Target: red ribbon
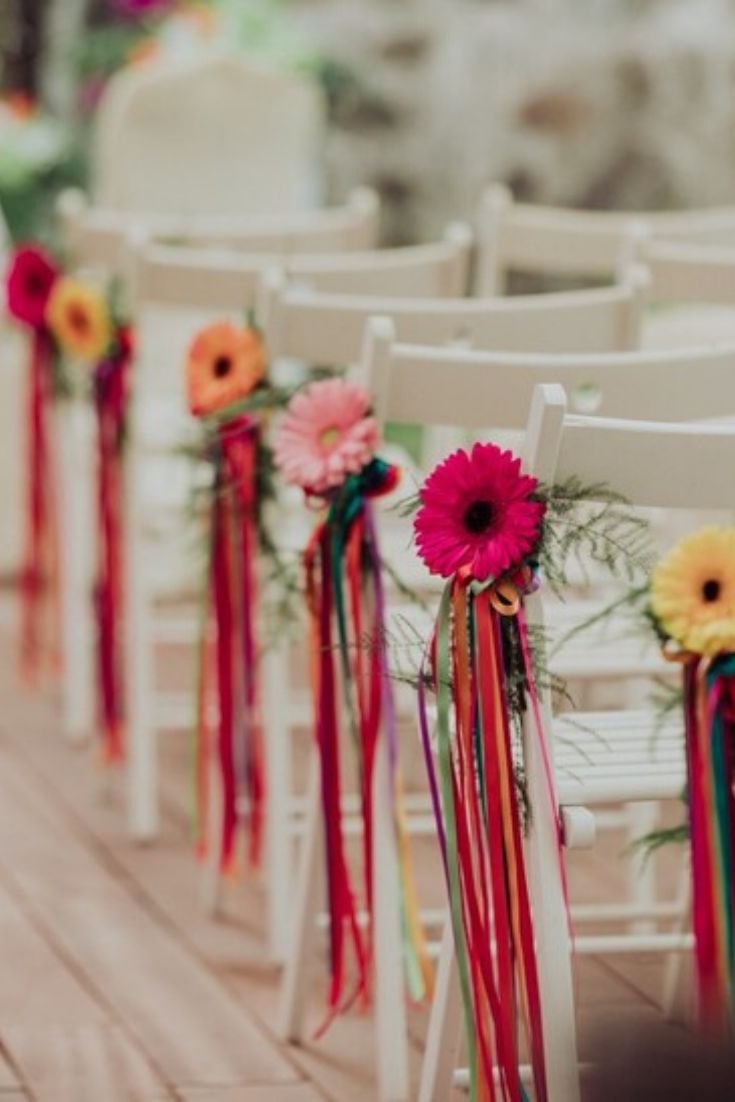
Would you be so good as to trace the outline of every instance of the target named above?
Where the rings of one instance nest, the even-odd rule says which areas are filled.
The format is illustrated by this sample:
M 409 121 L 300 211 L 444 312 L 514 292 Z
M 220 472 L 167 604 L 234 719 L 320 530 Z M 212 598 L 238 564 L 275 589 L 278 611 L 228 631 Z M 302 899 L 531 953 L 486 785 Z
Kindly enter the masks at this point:
M 258 686 L 258 649 L 256 635 L 257 589 L 256 565 L 257 535 L 256 527 L 258 426 L 252 418 L 242 417 L 221 426 L 218 434 L 219 455 L 212 514 L 212 545 L 210 586 L 216 631 L 215 654 L 219 711 L 218 754 L 222 791 L 221 866 L 229 872 L 234 862 L 237 827 L 240 820 L 239 792 L 247 795 L 248 850 L 250 863 L 257 866 L 261 858 L 266 791 L 262 723 Z M 203 661 L 200 708 L 199 798 L 200 802 L 200 850 L 206 845 L 206 785 L 203 779 L 207 756 L 206 674 L 208 647 L 205 639 L 202 649 Z
M 43 327 L 32 331 L 27 412 L 27 443 L 28 451 L 25 553 L 21 576 L 21 669 L 25 678 L 32 679 L 38 674 L 44 650 L 49 650 L 53 659 L 58 661 L 58 538 L 56 528 L 51 418 L 54 348 L 50 336 Z M 44 647 L 43 626 L 49 594 L 52 599 L 52 638 Z
M 94 376 L 94 400 L 97 423 L 98 474 L 97 485 L 98 557 L 95 602 L 97 624 L 98 698 L 105 757 L 109 762 L 120 761 L 124 754 L 123 719 L 124 685 L 123 660 L 123 528 L 124 494 L 123 447 L 133 348 L 131 331 L 123 327 L 118 333 L 115 354 L 97 365 Z
M 359 995 L 368 995 L 368 958 L 358 923 L 357 904 L 352 887 L 342 828 L 342 791 L 340 771 L 340 736 L 336 690 L 335 650 L 333 635 L 333 595 L 334 581 L 330 527 L 325 524 L 318 527 L 305 554 L 306 590 L 310 618 L 313 696 L 315 711 L 315 731 L 321 766 L 321 784 L 327 870 L 327 884 L 329 916 L 330 964 L 329 1015 L 319 1032 L 323 1032 L 335 1014 L 344 1009 L 344 998 L 346 943 L 348 937 L 352 945 L 358 972 L 356 989 L 346 1002 L 348 1006 Z M 351 569 L 350 587 L 354 598 L 355 576 Z
M 478 1098 L 485 1102 L 521 1102 L 525 1098 L 519 1078 L 518 1014 L 524 1023 L 537 1100 L 543 1102 L 548 1098 L 545 1064 L 540 990 L 517 790 L 506 689 L 501 619 L 505 616 L 522 632 L 526 629 L 514 604 L 508 612 L 500 612 L 496 594 L 488 590 L 469 596 L 465 578 L 456 579 L 452 593 L 451 681 L 456 729 L 451 774 L 462 921 L 476 1043 L 476 1065 L 472 1071 Z M 493 1078 L 496 1065 L 500 1079 Z

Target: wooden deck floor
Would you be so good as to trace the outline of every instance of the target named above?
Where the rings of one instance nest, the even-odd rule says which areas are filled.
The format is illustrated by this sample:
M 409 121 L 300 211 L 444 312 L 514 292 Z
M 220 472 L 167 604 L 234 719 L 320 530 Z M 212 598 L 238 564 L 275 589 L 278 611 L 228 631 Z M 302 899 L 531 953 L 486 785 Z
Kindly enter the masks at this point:
M 229 890 L 223 919 L 214 923 L 200 907 L 198 878 L 187 835 L 188 774 L 186 738 L 169 736 L 162 749 L 165 766 L 164 835 L 156 846 L 138 847 L 126 840 L 119 786 L 94 767 L 90 750 L 73 750 L 62 741 L 53 689 L 21 693 L 17 683 L 9 620 L 4 614 L 0 623 L 0 942 L 0 1102 L 32 1098 L 44 1102 L 126 1102 L 176 1099 L 187 1102 L 373 1102 L 370 1018 L 356 1015 L 338 1021 L 323 1040 L 292 1049 L 278 1043 L 274 1026 L 278 996 L 278 973 L 267 963 L 262 934 L 263 898 L 257 884 L 244 880 Z M 609 1021 L 654 1021 L 661 966 L 653 959 L 619 959 L 613 963 L 589 958 L 577 964 L 582 1055 L 593 1031 Z M 610 841 L 607 852 L 574 859 L 574 891 L 595 896 L 614 878 L 619 842 Z M 413 1073 L 418 1071 L 426 1014 L 411 1011 Z M 316 1024 L 322 1009 L 321 964 L 317 960 L 311 1015 Z

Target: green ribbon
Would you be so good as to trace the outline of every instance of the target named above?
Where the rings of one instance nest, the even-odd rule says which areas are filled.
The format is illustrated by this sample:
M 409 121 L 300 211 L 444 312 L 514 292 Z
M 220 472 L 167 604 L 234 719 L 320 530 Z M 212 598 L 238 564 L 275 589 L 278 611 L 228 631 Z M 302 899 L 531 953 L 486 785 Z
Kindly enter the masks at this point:
M 451 635 L 451 601 L 454 581 L 450 579 L 443 591 L 437 620 L 436 637 L 437 684 L 437 741 L 439 772 L 445 825 L 447 868 L 450 908 L 455 950 L 464 1010 L 470 1073 L 470 1097 L 473 1102 L 477 1100 L 477 1049 L 474 1024 L 474 1010 L 461 901 L 461 885 L 456 828 L 456 814 L 452 778 L 453 774 L 450 725 L 450 715 L 452 700 Z

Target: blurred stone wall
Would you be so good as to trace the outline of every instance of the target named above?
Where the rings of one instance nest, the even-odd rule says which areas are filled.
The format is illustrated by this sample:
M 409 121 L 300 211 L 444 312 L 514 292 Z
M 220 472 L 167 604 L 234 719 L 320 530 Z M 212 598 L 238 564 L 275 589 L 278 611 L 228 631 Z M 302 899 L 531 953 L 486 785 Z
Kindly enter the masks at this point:
M 735 0 L 363 0 L 298 0 L 294 8 L 320 45 L 353 69 L 360 87 L 339 101 L 329 145 L 329 177 L 335 199 L 356 183 L 368 180 L 382 192 L 389 216 L 387 235 L 395 241 L 433 236 L 451 216 L 470 215 L 486 180 L 505 179 L 519 197 L 537 201 L 596 207 L 659 208 L 735 202 Z

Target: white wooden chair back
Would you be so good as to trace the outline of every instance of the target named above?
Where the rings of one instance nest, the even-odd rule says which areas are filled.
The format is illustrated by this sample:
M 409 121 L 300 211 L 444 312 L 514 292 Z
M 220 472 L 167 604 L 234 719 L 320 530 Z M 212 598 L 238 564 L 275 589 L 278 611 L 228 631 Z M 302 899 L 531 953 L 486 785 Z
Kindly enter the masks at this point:
M 489 352 L 457 348 L 410 345 L 395 343 L 395 326 L 389 318 L 375 318 L 367 326 L 361 370 L 372 391 L 377 415 L 384 421 L 460 426 L 471 429 L 518 429 L 525 424 L 531 398 L 537 385 L 559 383 L 565 390 L 571 407 L 603 416 L 670 421 L 720 417 L 735 412 L 735 346 L 683 351 L 638 351 L 559 355 Z
M 730 247 L 655 240 L 636 234 L 630 242 L 630 255 L 644 261 L 650 272 L 652 300 L 658 302 L 735 306 L 735 241 Z
M 405 299 L 371 295 L 326 294 L 291 286 L 285 273 L 279 269 L 270 270 L 263 279 L 257 313 L 272 357 L 292 357 L 312 363 L 353 363 L 358 361 L 366 324 L 371 315 L 390 316 L 401 342 L 531 351 L 603 351 L 636 347 L 639 342 L 642 311 L 647 285 L 647 274 L 640 268 L 628 272 L 620 286 L 566 293 L 482 299 L 452 298 Z
M 608 279 L 617 271 L 625 244 L 632 234 L 646 234 L 653 238 L 694 244 L 728 240 L 735 246 L 735 207 L 660 213 L 587 211 L 556 208 L 515 202 L 508 189 L 500 185 L 493 185 L 485 191 L 480 207 L 478 230 L 477 293 L 482 295 L 503 293 L 507 272 L 512 270 L 550 276 Z
M 604 484 L 624 496 L 632 506 L 705 510 L 732 510 L 735 506 L 735 483 L 731 474 L 735 468 L 735 424 L 617 420 L 568 414 L 561 429 L 553 474 L 560 481 L 574 474 L 586 484 Z
M 141 424 L 152 422 L 151 430 L 159 426 L 158 440 L 163 448 L 175 426 L 180 426 L 186 417 L 183 369 L 187 348 L 195 332 L 206 323 L 226 317 L 241 319 L 247 309 L 255 306 L 260 277 L 274 263 L 274 256 L 255 257 L 208 249 L 193 249 L 151 244 L 144 240 L 130 249 L 129 274 L 133 311 L 139 335 L 139 353 L 136 363 L 136 412 Z M 345 285 L 371 293 L 378 283 L 396 295 L 410 294 L 417 285 L 431 295 L 459 295 L 466 285 L 470 240 L 466 227 L 451 227 L 444 241 L 433 245 L 355 253 L 289 257 L 286 268 L 292 278 L 309 286 L 332 288 Z
M 138 300 L 161 305 L 188 306 L 202 310 L 241 311 L 255 306 L 259 282 L 264 273 L 280 260 L 289 279 L 298 284 L 318 291 L 369 294 L 380 292 L 387 296 L 409 296 L 436 297 L 459 296 L 466 290 L 471 239 L 467 226 L 456 224 L 448 228 L 443 240 L 435 244 L 370 251 L 334 254 L 292 255 L 286 261 L 274 255 L 242 255 L 222 250 L 155 245 L 138 248 L 135 278 Z
M 314 205 L 320 194 L 319 164 L 324 128 L 324 106 L 316 83 L 303 75 L 268 70 L 241 56 L 228 55 L 126 68 L 111 79 L 97 113 L 93 173 L 96 200 L 103 206 L 129 211 L 174 211 L 183 216 L 215 210 L 223 214 L 281 213 Z
M 304 252 L 308 254 L 368 250 L 376 247 L 379 221 L 379 198 L 370 188 L 356 188 L 343 206 L 279 215 L 245 216 L 239 215 L 199 214 L 188 216 L 123 211 L 90 205 L 82 193 L 75 190 L 64 191 L 58 202 L 58 212 L 65 246 L 76 264 L 118 270 L 122 266 L 129 238 L 143 234 L 152 241 L 183 243 L 190 246 L 233 249 L 246 253 L 265 253 L 280 257 Z

